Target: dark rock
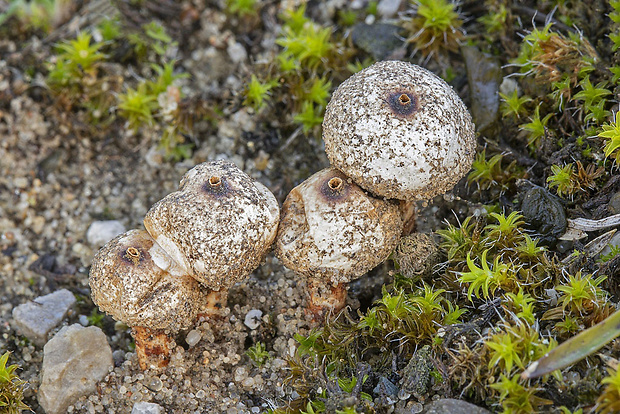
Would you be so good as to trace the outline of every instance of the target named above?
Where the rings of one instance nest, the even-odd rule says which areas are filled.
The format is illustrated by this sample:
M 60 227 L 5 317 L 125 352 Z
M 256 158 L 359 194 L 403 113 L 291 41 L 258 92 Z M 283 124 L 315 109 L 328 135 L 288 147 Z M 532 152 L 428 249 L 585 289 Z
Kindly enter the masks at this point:
M 471 109 L 474 122 L 478 131 L 483 131 L 495 124 L 498 118 L 499 110 L 499 89 L 502 79 L 501 67 L 498 60 L 494 57 L 488 54 L 480 52 L 476 47 L 470 46 L 466 46 L 461 49 L 466 65 L 468 82 L 470 89 L 471 105 Z
M 566 214 L 563 206 L 559 199 L 542 187 L 535 186 L 526 192 L 522 202 L 521 209 L 526 220 L 540 235 L 543 240 L 551 241 L 561 235 L 566 231 L 567 223 Z
M 431 350 L 430 346 L 426 345 L 416 351 L 407 365 L 402 371 L 400 385 L 401 385 L 400 398 L 406 394 L 410 394 L 419 399 L 424 397 L 431 385 L 431 371 L 435 368 L 431 358 Z
M 358 23 L 352 27 L 352 40 L 354 45 L 368 53 L 377 61 L 384 60 L 394 54 L 398 49 L 404 49 L 405 42 L 401 34 L 403 30 L 401 27 L 389 24 L 379 23 L 370 25 L 363 23 Z
M 377 384 L 373 390 L 373 392 L 379 402 L 381 406 L 386 406 L 394 403 L 398 401 L 398 397 L 399 389 L 395 384 L 385 377 L 381 376 Z
M 608 206 L 608 210 L 613 214 L 620 214 L 620 192 L 615 192 L 611 197 Z

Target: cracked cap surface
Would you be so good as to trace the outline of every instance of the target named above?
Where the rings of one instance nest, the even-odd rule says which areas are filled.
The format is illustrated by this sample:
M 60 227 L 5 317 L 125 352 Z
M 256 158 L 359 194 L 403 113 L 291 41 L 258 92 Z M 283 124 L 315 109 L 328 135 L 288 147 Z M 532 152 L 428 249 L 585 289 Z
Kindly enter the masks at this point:
M 131 230 L 116 237 L 100 249 L 94 258 L 91 266 L 89 280 L 93 302 L 103 311 L 127 325 L 176 331 L 190 326 L 203 306 L 206 293 L 202 292 L 199 283 L 189 276 L 172 275 L 155 264 L 159 257 L 165 254 L 145 230 Z
M 335 284 L 344 283 L 361 276 L 385 260 L 398 242 L 402 227 L 402 223 L 398 206 L 395 202 L 370 196 L 341 172 L 333 168 L 327 168 L 313 175 L 290 192 L 282 207 L 282 217 L 275 246 L 275 253 L 285 266 L 301 275 Z
M 230 161 L 214 161 L 198 165 L 187 172 L 180 182 L 179 190 L 168 195 L 151 207 L 144 219 L 146 229 L 156 241 L 186 273 L 192 276 L 212 290 L 226 289 L 255 270 L 271 246 L 276 236 L 280 213 L 277 199 L 265 186 L 255 181 Z

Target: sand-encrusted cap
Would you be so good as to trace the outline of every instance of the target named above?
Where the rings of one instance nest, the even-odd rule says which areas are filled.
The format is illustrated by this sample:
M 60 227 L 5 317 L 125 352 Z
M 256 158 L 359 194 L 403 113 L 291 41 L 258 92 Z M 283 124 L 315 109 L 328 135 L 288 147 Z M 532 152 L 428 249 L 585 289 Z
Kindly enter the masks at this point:
M 170 194 L 151 207 L 143 221 L 146 229 L 161 247 L 190 275 L 213 290 L 227 289 L 257 268 L 276 236 L 280 213 L 277 200 L 265 186 L 255 181 L 229 161 L 216 161 L 201 164 L 188 171 L 181 180 L 179 190 Z
M 364 274 L 385 260 L 398 242 L 402 227 L 398 205 L 394 202 L 370 196 L 341 172 L 333 168 L 329 168 L 317 172 L 291 191 L 283 204 L 281 221 L 275 246 L 275 253 L 285 266 L 306 277 L 325 279 L 327 283 L 345 283 Z
M 475 153 L 476 141 L 471 117 L 461 99 L 445 81 L 427 70 L 416 65 L 400 61 L 383 61 L 375 64 L 355 74 L 341 84 L 334 93 L 327 107 L 323 124 L 323 137 L 327 154 L 333 166 L 341 170 L 363 188 L 378 196 L 410 201 L 430 198 L 450 190 L 470 169 Z
M 99 250 L 92 262 L 89 280 L 93 302 L 103 311 L 109 314 L 115 319 L 123 322 L 130 326 L 176 331 L 190 326 L 204 305 L 205 295 L 197 281 L 190 276 L 174 275 L 156 265 L 155 261 L 162 263 L 171 261 L 145 230 L 131 230 L 116 237 Z

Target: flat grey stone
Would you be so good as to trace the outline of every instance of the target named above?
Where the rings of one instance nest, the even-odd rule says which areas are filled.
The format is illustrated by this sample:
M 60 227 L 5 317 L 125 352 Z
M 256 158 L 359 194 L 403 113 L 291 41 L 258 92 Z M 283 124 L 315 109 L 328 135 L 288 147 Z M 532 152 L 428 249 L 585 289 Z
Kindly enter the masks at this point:
M 83 327 L 77 323 L 60 330 L 44 347 L 43 363 L 41 373 L 41 383 L 38 393 L 38 401 L 47 414 L 58 414 L 67 412 L 67 408 L 82 396 L 95 392 L 97 382 L 102 380 L 113 367 L 112 351 L 102 330 L 95 326 Z
M 253 309 L 247 312 L 244 320 L 244 324 L 249 328 L 253 330 L 257 329 L 262 321 L 261 319 L 262 315 L 263 314 L 261 310 L 257 309 Z
M 125 227 L 119 220 L 109 220 L 105 221 L 96 221 L 92 222 L 87 231 L 86 236 L 88 242 L 91 246 L 99 248 L 118 235 L 126 231 Z
M 156 403 L 142 402 L 138 402 L 134 404 L 132 409 L 131 414 L 161 414 L 164 412 L 162 407 Z
M 30 302 L 15 307 L 12 312 L 13 320 L 14 324 L 19 331 L 37 346 L 43 346 L 47 341 L 48 333 L 61 322 L 70 308 L 76 301 L 74 296 L 68 289 L 63 289 L 47 295 L 39 297 Z
M 491 412 L 475 405 L 462 400 L 454 399 L 441 399 L 427 404 L 421 414 L 491 414 Z

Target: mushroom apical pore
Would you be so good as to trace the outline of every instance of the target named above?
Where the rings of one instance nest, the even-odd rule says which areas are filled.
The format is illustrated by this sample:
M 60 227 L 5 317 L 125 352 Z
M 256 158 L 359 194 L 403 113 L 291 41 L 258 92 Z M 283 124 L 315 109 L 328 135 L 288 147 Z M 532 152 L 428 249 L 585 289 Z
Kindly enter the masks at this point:
M 277 200 L 265 186 L 253 180 L 232 163 L 227 161 L 217 161 L 198 165 L 184 175 L 179 186 L 179 190 L 168 195 L 151 207 L 144 220 L 145 227 L 160 246 L 190 275 L 212 290 L 227 289 L 256 269 L 272 244 L 276 236 L 280 212 Z
M 460 98 L 446 82 L 429 71 L 413 64 L 399 61 L 382 61 L 364 69 L 343 82 L 334 93 L 327 107 L 323 124 L 323 136 L 326 151 L 332 165 L 353 179 L 358 185 L 377 196 L 409 201 L 430 198 L 450 190 L 470 169 L 475 153 L 476 143 L 473 124 L 469 113 Z
M 370 196 L 341 172 L 333 168 L 327 168 L 313 175 L 290 192 L 282 207 L 282 215 L 275 247 L 275 254 L 286 266 L 307 279 L 310 296 L 309 309 L 317 314 L 328 309 L 336 311 L 343 307 L 346 296 L 346 283 L 361 276 L 385 260 L 398 242 L 402 227 L 401 217 L 397 203 Z

